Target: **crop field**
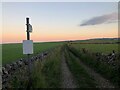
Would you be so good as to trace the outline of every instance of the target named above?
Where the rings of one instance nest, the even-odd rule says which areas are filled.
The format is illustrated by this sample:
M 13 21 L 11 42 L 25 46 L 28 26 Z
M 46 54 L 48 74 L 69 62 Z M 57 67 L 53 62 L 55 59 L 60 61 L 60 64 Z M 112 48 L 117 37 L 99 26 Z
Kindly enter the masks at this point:
M 111 53 L 114 49 L 115 52 L 119 52 L 118 49 L 118 48 L 120 45 L 118 44 L 82 44 L 76 43 L 78 44 L 73 44 L 71 45 L 77 49 L 80 49 L 85 48 L 92 52 L 96 52 L 107 53 Z
M 116 43 L 120 41 L 117 39 L 111 40 L 113 39 L 102 40 L 104 39 L 91 39 L 87 40 L 80 40 L 74 43 Z
M 2 63 L 3 65 L 9 63 L 10 63 L 18 59 L 26 57 L 26 55 L 23 55 L 22 44 L 3 44 L 2 47 Z M 55 47 L 61 44 L 61 42 L 48 42 L 44 43 L 34 43 L 34 56 L 36 54 L 44 51 Z
M 120 74 L 118 71 L 120 69 L 119 65 L 120 66 L 118 54 L 118 45 L 120 44 L 81 44 L 77 42 L 77 44 L 75 43 L 53 42 L 50 42 L 46 43 L 34 43 L 34 54 L 30 56 L 35 57 L 33 61 L 31 61 L 32 66 L 31 77 L 32 82 L 30 85 L 29 73 L 28 68 L 28 64 L 25 64 L 22 60 L 22 66 L 21 64 L 16 67 L 16 68 L 8 69 L 10 74 L 8 78 L 9 78 L 6 84 L 4 82 L 4 87 L 12 88 L 12 87 L 17 88 L 24 88 L 28 89 L 33 88 L 114 88 L 119 87 L 120 77 L 119 78 Z M 2 54 L 3 60 L 3 65 L 6 64 L 13 63 L 11 62 L 16 62 L 17 59 L 23 58 L 27 56 L 22 54 L 22 44 L 3 44 L 2 48 L 3 56 Z M 48 53 L 45 53 L 42 57 L 41 55 L 37 56 L 36 57 L 37 53 L 44 52 L 44 51 L 48 51 Z M 110 52 L 111 54 L 114 49 L 117 54 L 113 56 L 109 56 L 108 55 Z M 86 53 L 82 52 L 82 48 L 88 49 L 89 53 Z M 105 53 L 101 55 L 101 54 L 96 56 L 96 52 Z M 4 71 L 5 75 L 9 74 L 5 72 L 7 72 L 8 71 Z M 5 76 L 5 79 L 2 80 L 7 80 Z M 95 54 L 92 53 L 94 52 Z

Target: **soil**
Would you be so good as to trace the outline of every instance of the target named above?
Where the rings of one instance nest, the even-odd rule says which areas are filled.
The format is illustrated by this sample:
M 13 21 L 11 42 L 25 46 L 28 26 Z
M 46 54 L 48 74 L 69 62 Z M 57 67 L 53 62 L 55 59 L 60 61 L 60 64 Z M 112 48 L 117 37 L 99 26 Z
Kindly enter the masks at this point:
M 62 58 L 61 66 L 62 72 L 62 86 L 61 84 L 62 88 L 77 88 L 77 86 L 74 79 L 72 74 L 69 69 L 65 61 L 65 58 L 63 53 Z

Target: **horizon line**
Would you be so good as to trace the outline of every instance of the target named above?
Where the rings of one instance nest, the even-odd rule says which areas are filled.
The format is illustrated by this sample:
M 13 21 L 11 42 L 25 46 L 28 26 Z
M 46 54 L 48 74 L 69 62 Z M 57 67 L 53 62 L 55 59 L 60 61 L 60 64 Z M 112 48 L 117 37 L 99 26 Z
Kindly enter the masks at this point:
M 70 40 L 60 40 L 56 41 L 58 40 L 54 41 L 36 41 L 32 43 L 40 43 L 53 42 L 59 42 L 72 41 L 84 40 L 97 39 L 104 39 L 108 37 L 104 37 L 102 38 L 94 38 L 82 39 Z M 5 43 L 0 43 L 1 44 L 21 44 L 23 42 L 3 42 Z M 119 39 L 120 37 L 109 37 L 108 39 L 116 38 Z

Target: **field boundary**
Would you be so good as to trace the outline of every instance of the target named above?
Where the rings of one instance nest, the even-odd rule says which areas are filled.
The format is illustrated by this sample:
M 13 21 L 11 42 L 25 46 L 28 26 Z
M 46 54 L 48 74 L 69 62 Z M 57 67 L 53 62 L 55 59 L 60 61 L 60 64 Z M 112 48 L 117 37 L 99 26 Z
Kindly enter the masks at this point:
M 15 62 L 12 64 L 7 64 L 7 66 L 3 66 L 2 69 L 2 86 L 3 88 L 7 88 L 9 81 L 12 80 L 12 77 L 17 77 L 15 76 L 14 75 L 14 74 L 16 71 L 21 69 L 22 68 L 26 68 L 27 70 L 28 66 L 28 60 L 27 59 L 23 59 L 21 60 L 20 60 L 15 63 Z M 41 61 L 46 57 L 47 57 L 50 51 L 44 51 L 46 52 L 41 52 L 41 53 L 34 56 L 30 57 L 30 62 L 33 63 L 36 61 L 39 61 L 37 60 Z
M 82 61 L 80 62 L 82 62 L 86 65 L 93 69 L 94 71 L 98 73 L 103 77 L 108 79 L 111 83 L 115 85 L 115 87 L 119 87 L 118 83 L 119 81 L 119 74 L 117 73 L 120 73 L 115 71 L 115 70 L 111 70 L 109 65 L 105 65 L 107 64 L 101 62 L 101 63 L 95 60 L 95 58 L 91 57 L 90 56 L 86 54 L 84 55 L 79 51 L 72 47 L 69 47 L 69 50 L 77 57 Z M 109 78 L 112 77 L 114 78 Z M 112 72 L 114 71 L 114 73 Z M 117 78 L 116 76 L 117 74 Z

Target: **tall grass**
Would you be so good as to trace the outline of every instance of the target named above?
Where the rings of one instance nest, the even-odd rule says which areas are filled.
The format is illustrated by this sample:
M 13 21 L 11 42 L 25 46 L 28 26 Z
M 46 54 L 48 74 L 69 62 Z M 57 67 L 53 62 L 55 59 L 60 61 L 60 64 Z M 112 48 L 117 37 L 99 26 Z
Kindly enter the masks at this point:
M 80 52 L 80 50 L 78 50 L 72 47 L 69 47 L 69 49 L 75 56 L 79 57 L 81 61 L 85 63 L 87 65 L 94 69 L 95 71 L 99 73 L 104 77 L 111 81 L 114 85 L 119 86 L 120 76 L 119 77 L 120 73 L 119 75 L 120 71 L 119 73 L 118 69 L 115 69 L 109 65 L 103 62 L 98 62 L 100 61 L 94 60 L 96 59 L 89 55 L 86 55 Z
M 61 83 L 60 85 L 61 81 L 61 69 L 60 64 L 61 66 L 60 53 L 60 47 L 54 49 L 52 49 L 54 50 L 50 52 L 47 57 L 45 57 L 42 61 L 40 60 L 36 61 L 33 63 L 32 64 L 32 70 L 31 79 L 32 83 L 30 87 L 31 89 L 38 88 L 56 88 L 60 87 Z M 26 88 L 26 90 L 29 82 L 28 68 L 27 70 L 28 67 L 24 67 L 26 66 L 23 67 L 18 70 L 20 71 L 16 71 L 12 76 L 14 77 L 10 79 L 9 88 Z
M 60 66 L 61 62 L 60 57 L 60 48 L 58 48 L 56 49 L 49 54 L 51 55 L 47 57 L 43 62 L 44 63 L 37 62 L 39 63 L 35 64 L 33 76 L 34 83 L 34 87 L 41 88 L 56 88 L 60 87 L 60 81 L 61 83 L 60 79 L 61 81 L 60 76 L 61 75 Z
M 81 88 L 95 88 L 97 84 L 93 81 L 95 81 L 85 70 L 80 64 L 79 60 L 77 60 L 79 59 L 75 57 L 77 56 L 74 56 L 68 49 L 66 45 L 65 53 L 66 61 L 70 69 L 70 70 L 74 76 L 77 82 L 78 87 Z

